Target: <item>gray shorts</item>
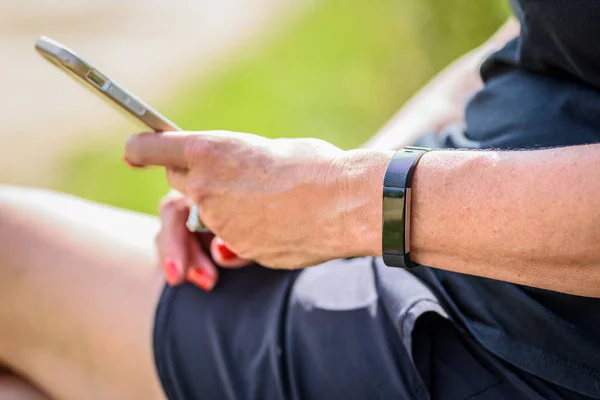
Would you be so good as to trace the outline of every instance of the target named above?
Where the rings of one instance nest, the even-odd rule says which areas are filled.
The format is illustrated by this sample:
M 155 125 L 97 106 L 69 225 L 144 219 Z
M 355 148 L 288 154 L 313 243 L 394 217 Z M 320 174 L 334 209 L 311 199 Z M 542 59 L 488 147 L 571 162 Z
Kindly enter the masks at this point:
M 453 399 L 554 398 L 536 378 L 526 382 L 479 346 L 476 342 L 447 319 L 443 308 L 427 287 L 407 271 L 385 267 L 379 258 L 356 258 L 347 260 L 337 260 L 298 272 L 268 270 L 256 265 L 238 270 L 222 270 L 220 282 L 213 292 L 206 293 L 188 284 L 175 288 L 166 287 L 157 308 L 154 338 L 156 367 L 169 400 L 210 399 Z

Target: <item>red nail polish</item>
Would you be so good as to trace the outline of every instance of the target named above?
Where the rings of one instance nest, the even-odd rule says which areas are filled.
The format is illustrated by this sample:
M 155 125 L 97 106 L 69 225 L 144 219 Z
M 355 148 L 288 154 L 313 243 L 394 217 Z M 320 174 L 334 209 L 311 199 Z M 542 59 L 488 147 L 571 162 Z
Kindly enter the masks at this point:
M 174 261 L 170 260 L 169 260 L 165 262 L 164 266 L 164 270 L 166 277 L 167 282 L 171 285 L 172 285 L 176 284 L 179 279 L 179 274 L 177 266 Z
M 221 242 L 217 244 L 217 249 L 219 252 L 221 256 L 224 261 L 230 261 L 238 257 L 237 256 L 237 255 L 228 248 L 224 243 Z
M 208 292 L 212 290 L 216 282 L 216 278 L 206 273 L 205 271 L 198 267 L 194 267 L 189 269 L 187 275 L 187 280 L 199 287 L 203 290 Z

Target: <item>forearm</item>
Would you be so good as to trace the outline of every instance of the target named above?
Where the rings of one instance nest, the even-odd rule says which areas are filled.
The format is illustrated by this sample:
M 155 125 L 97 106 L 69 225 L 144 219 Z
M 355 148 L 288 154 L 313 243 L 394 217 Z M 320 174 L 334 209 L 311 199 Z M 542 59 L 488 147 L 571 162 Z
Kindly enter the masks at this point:
M 600 145 L 583 146 L 548 150 L 516 152 L 437 151 L 426 154 L 418 164 L 413 183 L 411 253 L 415 262 L 443 269 L 580 295 L 600 297 Z

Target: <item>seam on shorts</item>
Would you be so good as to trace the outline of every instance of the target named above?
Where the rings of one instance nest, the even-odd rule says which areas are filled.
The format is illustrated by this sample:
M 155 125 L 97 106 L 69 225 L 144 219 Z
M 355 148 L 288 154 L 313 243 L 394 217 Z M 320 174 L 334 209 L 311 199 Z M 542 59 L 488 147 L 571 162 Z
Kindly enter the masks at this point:
M 502 378 L 500 381 L 490 385 L 470 395 L 463 400 L 468 400 L 473 399 L 477 396 L 481 395 L 499 386 L 505 382 Z
M 377 302 L 382 308 L 389 323 L 393 329 L 399 336 L 401 343 L 408 355 L 413 369 L 414 376 L 412 382 L 415 392 L 416 398 L 423 399 L 430 399 L 430 395 L 414 363 L 412 355 L 412 349 L 406 348 L 405 340 L 402 334 L 403 328 L 399 326 L 394 322 L 396 318 L 392 318 L 393 314 L 386 303 L 379 295 L 378 289 L 380 285 L 380 278 L 377 272 L 376 259 L 374 256 L 371 261 L 371 266 L 373 274 L 375 288 L 377 291 Z
M 290 325 L 289 317 L 290 311 L 290 300 L 296 281 L 300 275 L 300 271 L 293 271 L 293 279 L 286 283 L 287 287 L 283 302 L 282 301 L 281 319 L 278 328 L 277 336 L 279 355 L 277 362 L 279 367 L 279 376 L 282 394 L 285 400 L 292 398 L 292 392 L 289 371 L 287 347 L 288 343 L 286 341 L 286 333 Z
M 542 358 L 554 364 L 562 364 L 568 369 L 575 372 L 583 374 L 593 379 L 597 382 L 600 382 L 599 376 L 595 374 L 598 372 L 591 368 L 586 368 L 575 363 L 569 359 L 553 354 L 547 354 L 553 350 L 527 343 L 526 346 L 532 349 L 536 352 L 536 357 Z M 518 340 L 512 336 L 503 331 L 498 331 L 500 337 L 501 336 L 510 339 L 511 341 L 518 342 Z M 476 330 L 478 334 L 472 334 L 476 339 L 479 335 L 479 331 Z M 481 345 L 487 349 L 487 347 L 482 342 L 478 340 Z M 480 324 L 472 324 L 476 327 Z M 489 351 L 495 354 L 496 353 L 489 350 Z
M 165 284 L 157 305 L 154 319 L 153 340 L 153 348 L 155 367 L 159 380 L 168 400 L 176 400 L 175 392 L 173 383 L 167 371 L 164 358 L 165 348 L 167 341 L 167 331 L 172 313 L 171 310 L 175 295 L 175 290 Z
M 506 382 L 506 380 L 504 377 L 500 377 L 490 372 L 490 374 L 497 380 L 478 390 L 464 398 L 463 400 L 475 399 L 477 395 L 478 396 L 485 393 L 490 390 L 495 388 Z M 434 353 L 434 358 L 444 365 L 448 368 L 452 370 L 453 366 L 449 364 L 443 359 L 438 356 Z

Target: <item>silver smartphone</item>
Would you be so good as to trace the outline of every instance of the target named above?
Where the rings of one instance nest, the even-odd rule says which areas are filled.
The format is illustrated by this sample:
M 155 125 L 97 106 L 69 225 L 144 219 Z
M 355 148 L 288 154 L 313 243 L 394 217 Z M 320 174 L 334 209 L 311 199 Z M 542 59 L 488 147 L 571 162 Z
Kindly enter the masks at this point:
M 35 47 L 39 54 L 85 86 L 89 88 L 101 97 L 114 105 L 119 109 L 134 117 L 156 132 L 181 130 L 180 128 L 141 100 L 126 90 L 79 56 L 72 50 L 62 44 L 47 37 L 42 37 L 36 42 Z
M 138 98 L 119 85 L 79 56 L 66 46 L 47 37 L 42 37 L 35 43 L 35 48 L 42 56 L 101 97 L 121 110 L 132 116 L 156 132 L 171 131 L 180 131 L 179 127 Z M 198 214 L 198 210 L 195 205 L 190 211 L 190 215 L 187 224 L 189 230 L 193 232 L 205 232 L 206 230 L 201 223 Z

